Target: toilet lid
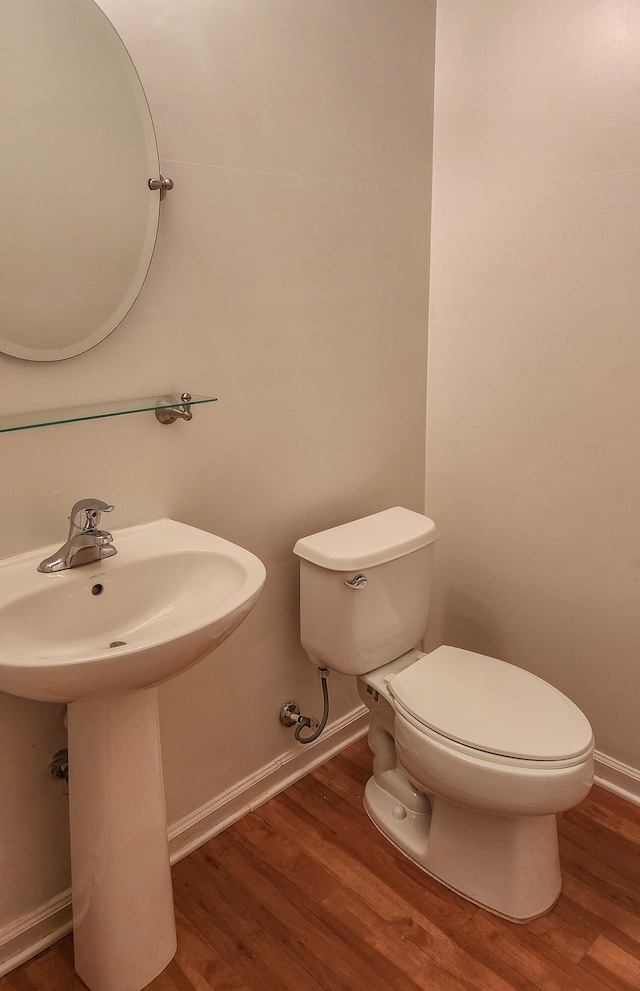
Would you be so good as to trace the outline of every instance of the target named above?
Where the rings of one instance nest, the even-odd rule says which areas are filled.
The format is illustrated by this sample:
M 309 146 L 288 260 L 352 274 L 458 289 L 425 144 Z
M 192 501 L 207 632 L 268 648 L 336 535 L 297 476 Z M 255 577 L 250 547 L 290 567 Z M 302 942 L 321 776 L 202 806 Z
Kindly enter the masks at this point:
M 506 662 L 455 647 L 442 646 L 388 679 L 389 688 L 396 702 L 417 720 L 441 735 L 464 745 L 492 754 L 535 760 L 560 760 L 579 756 L 593 746 L 591 725 L 579 708 L 557 689 L 531 673 Z

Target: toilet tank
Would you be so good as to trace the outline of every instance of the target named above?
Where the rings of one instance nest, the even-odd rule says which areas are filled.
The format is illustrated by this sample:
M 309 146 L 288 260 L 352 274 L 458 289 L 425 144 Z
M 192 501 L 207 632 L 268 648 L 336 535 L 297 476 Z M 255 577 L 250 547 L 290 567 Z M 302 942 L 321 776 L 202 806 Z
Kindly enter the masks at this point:
M 300 559 L 300 613 L 302 645 L 313 663 L 345 674 L 360 675 L 380 667 L 419 644 L 426 632 L 432 579 L 434 543 L 437 536 L 436 525 L 428 518 L 400 506 L 326 530 L 298 540 L 293 551 Z M 367 579 L 351 587 L 347 584 L 359 575 Z

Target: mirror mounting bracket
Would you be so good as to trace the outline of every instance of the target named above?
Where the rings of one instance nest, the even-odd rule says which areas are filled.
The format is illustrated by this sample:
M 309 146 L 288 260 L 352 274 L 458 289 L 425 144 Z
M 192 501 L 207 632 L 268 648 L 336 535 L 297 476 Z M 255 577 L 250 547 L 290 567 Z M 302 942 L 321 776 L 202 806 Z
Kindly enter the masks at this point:
M 166 193 L 174 188 L 174 183 L 172 179 L 163 177 L 160 173 L 159 179 L 151 178 L 148 181 L 149 190 L 160 190 L 160 200 L 164 199 Z

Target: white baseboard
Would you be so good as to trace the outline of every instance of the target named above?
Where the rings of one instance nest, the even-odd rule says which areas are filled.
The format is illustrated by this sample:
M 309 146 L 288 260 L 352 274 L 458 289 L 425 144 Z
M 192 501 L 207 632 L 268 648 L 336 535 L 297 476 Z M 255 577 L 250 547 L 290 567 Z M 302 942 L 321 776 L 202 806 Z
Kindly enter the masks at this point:
M 174 864 L 231 824 L 257 808 L 367 733 L 369 710 L 360 705 L 331 726 L 316 743 L 307 745 L 295 744 L 295 750 L 290 750 L 212 801 L 170 826 L 169 832 L 170 863 Z
M 595 783 L 620 796 L 633 804 L 640 805 L 640 770 L 636 769 L 602 753 L 596 751 L 594 756 L 595 766 Z
M 169 827 L 169 846 L 171 863 L 174 864 L 228 826 L 265 802 L 364 735 L 368 726 L 368 710 L 363 706 L 359 706 L 333 724 L 315 744 L 301 745 L 293 742 L 293 748 L 245 779 L 236 786 Z M 69 933 L 72 927 L 71 890 L 68 889 L 34 911 L 14 921 L 0 930 L 0 978 L 24 963 Z
M 71 890 L 67 889 L 35 911 L 18 919 L 0 931 L 0 978 L 53 944 L 72 930 Z

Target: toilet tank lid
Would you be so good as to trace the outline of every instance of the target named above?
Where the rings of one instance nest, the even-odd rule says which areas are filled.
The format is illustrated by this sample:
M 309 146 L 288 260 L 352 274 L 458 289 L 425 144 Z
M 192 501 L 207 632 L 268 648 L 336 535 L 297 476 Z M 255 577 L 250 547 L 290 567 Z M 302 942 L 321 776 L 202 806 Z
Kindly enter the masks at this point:
M 301 558 L 326 569 L 345 572 L 383 564 L 424 547 L 433 542 L 437 536 L 437 529 L 433 521 L 427 517 L 402 507 L 394 507 L 378 513 L 301 538 L 294 546 L 294 553 Z

